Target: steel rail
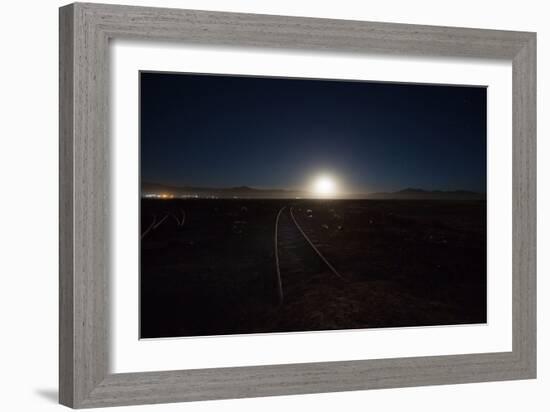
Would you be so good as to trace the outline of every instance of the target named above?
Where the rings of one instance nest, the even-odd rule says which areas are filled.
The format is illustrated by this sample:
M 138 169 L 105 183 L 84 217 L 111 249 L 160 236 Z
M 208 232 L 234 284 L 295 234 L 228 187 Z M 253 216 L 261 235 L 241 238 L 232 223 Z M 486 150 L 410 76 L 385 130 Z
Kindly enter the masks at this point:
M 153 220 L 152 222 L 144 232 L 142 233 L 141 238 L 142 239 L 147 235 L 152 228 L 154 228 L 156 221 L 156 215 L 153 216 Z
M 279 304 L 282 304 L 284 299 L 283 289 L 282 282 L 280 267 L 279 259 L 278 244 L 278 232 L 279 220 L 282 213 L 286 206 L 283 206 L 279 211 L 276 218 L 274 236 L 275 261 L 277 278 L 278 294 L 279 300 Z
M 156 225 L 153 226 L 153 229 L 155 229 L 159 227 L 169 216 L 169 214 L 166 214 L 163 219 L 159 221 Z
M 290 209 L 290 214 L 293 221 L 296 226 L 304 238 L 309 244 L 316 253 L 327 266 L 331 271 L 332 273 L 342 280 L 347 281 L 347 279 L 340 274 L 330 263 L 322 254 L 306 234 L 295 218 L 293 211 L 293 206 Z

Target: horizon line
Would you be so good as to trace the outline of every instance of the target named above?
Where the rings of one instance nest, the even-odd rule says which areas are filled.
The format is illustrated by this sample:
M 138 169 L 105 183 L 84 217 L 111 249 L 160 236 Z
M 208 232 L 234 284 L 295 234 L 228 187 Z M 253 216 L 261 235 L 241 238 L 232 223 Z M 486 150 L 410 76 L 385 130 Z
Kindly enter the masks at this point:
M 310 190 L 304 189 L 280 188 L 263 188 L 246 185 L 228 186 L 206 186 L 184 185 L 146 181 L 140 181 L 140 192 L 142 192 L 144 184 L 164 186 L 174 189 L 185 190 L 199 190 L 203 191 L 210 190 L 214 191 L 221 190 L 235 190 L 244 189 L 267 192 L 289 192 L 314 193 Z M 468 192 L 483 195 L 487 195 L 486 191 L 481 191 L 477 190 L 460 188 L 456 189 L 427 189 L 420 187 L 408 186 L 403 188 L 394 190 L 389 189 L 363 192 L 361 191 L 347 191 L 335 196 L 333 197 L 366 195 L 379 194 L 391 194 L 408 191 L 429 192 L 440 192 L 444 193 L 461 192 Z

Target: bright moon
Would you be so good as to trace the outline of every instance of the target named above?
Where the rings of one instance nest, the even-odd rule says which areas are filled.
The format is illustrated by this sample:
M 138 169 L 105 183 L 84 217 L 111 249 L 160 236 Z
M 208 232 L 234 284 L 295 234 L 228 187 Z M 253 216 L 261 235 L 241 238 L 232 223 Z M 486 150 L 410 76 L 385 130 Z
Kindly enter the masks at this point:
M 313 192 L 318 195 L 325 196 L 330 196 L 336 194 L 336 184 L 334 180 L 329 176 L 320 176 L 314 181 L 313 186 Z

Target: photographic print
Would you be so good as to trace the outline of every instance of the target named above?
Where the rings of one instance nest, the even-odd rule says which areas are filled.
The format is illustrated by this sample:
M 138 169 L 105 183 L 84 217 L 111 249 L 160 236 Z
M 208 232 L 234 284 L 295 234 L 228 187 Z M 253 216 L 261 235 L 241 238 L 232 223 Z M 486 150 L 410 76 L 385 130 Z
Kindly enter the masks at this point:
M 199 74 L 142 71 L 140 77 L 140 338 L 157 338 L 471 324 L 487 323 L 487 89 L 483 86 L 419 84 L 318 79 Z

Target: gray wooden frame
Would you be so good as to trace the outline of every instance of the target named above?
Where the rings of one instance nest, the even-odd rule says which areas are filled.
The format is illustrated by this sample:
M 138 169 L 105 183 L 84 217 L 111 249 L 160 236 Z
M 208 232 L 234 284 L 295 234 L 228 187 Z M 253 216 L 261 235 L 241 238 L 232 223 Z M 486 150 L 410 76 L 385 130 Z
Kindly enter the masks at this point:
M 536 180 L 536 37 L 534 33 L 258 15 L 76 3 L 60 8 L 60 383 L 60 403 L 74 408 L 310 393 L 378 388 L 535 378 L 536 374 Z M 109 38 L 149 39 L 207 44 L 241 45 L 254 47 L 443 56 L 509 59 L 513 66 L 513 350 L 509 352 L 371 360 L 116 374 L 109 374 L 108 325 L 108 224 L 109 145 L 108 140 L 108 96 Z

